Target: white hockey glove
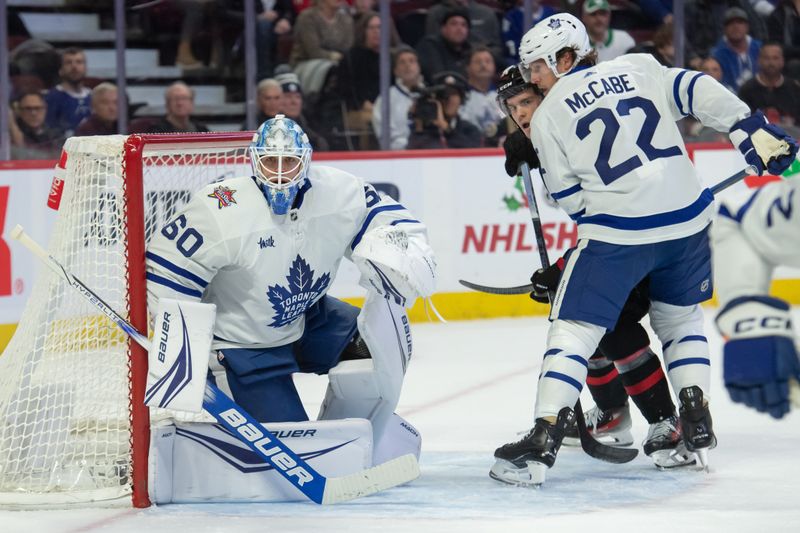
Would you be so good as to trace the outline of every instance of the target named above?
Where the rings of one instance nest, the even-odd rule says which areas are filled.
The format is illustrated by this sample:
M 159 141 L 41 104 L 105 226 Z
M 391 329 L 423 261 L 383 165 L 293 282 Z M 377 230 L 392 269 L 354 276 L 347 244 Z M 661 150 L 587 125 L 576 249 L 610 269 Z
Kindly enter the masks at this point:
M 382 226 L 366 232 L 352 254 L 352 259 L 361 272 L 360 285 L 381 295 L 393 299 L 399 306 L 412 307 L 417 297 L 429 297 L 435 289 L 436 265 L 432 249 L 422 237 L 407 233 L 403 228 Z
M 793 163 L 798 151 L 798 143 L 777 126 L 769 124 L 762 112 L 758 111 L 734 124 L 729 134 L 731 141 L 744 156 L 747 163 L 755 168 L 760 176 L 766 170 L 775 175 L 780 175 Z
M 736 297 L 721 310 L 716 319 L 717 327 L 726 339 L 724 347 L 724 382 L 732 400 L 768 414 L 775 418 L 781 418 L 790 411 L 790 388 L 793 380 L 800 380 L 800 362 L 795 347 L 789 305 L 782 300 L 766 296 Z

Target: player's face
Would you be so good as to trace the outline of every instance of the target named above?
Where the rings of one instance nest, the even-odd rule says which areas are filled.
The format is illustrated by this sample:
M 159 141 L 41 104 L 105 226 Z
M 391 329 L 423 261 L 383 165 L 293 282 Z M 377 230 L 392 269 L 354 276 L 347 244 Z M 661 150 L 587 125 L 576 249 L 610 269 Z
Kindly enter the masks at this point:
M 549 67 L 548 67 L 543 59 L 539 59 L 533 63 L 528 67 L 530 71 L 530 82 L 538 86 L 546 96 L 549 90 L 554 86 L 558 79 Z
M 259 160 L 261 174 L 270 185 L 278 186 L 290 183 L 296 178 L 302 169 L 302 162 L 300 158 L 293 156 L 262 156 Z
M 522 92 L 507 99 L 505 103 L 514 121 L 528 138 L 530 138 L 530 125 L 532 117 L 539 105 L 540 101 L 540 97 L 533 92 L 530 88 Z

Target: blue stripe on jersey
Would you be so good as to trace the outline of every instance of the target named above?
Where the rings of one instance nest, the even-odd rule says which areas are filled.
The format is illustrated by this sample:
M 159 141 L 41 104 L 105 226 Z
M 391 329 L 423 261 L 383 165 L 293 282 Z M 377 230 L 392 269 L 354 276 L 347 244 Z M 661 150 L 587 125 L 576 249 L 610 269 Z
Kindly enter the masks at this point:
M 665 351 L 673 344 L 674 340 L 675 339 L 671 340 L 670 340 L 663 344 L 662 349 L 662 351 Z
M 391 222 L 390 225 L 392 226 L 403 223 L 420 223 L 420 221 L 419 220 L 411 219 L 399 219 Z
M 164 258 L 158 255 L 148 251 L 146 254 L 146 258 L 163 267 L 175 274 L 185 278 L 190 281 L 191 281 L 204 288 L 208 285 L 208 282 L 193 273 L 178 266 Z
M 554 349 L 547 350 L 544 355 L 544 357 L 548 357 L 547 356 L 556 354 L 562 351 L 563 350 L 556 348 L 552 348 Z
M 683 107 L 682 103 L 680 99 L 680 84 L 682 79 L 688 71 L 682 70 L 677 76 L 674 82 L 673 87 L 673 94 L 675 102 L 679 110 L 682 115 L 686 116 L 688 114 L 683 112 Z
M 551 197 L 556 200 L 558 200 L 566 197 L 581 191 L 582 189 L 581 185 L 578 184 L 571 187 L 563 190 L 559 192 L 551 193 Z
M 165 286 L 177 292 L 190 296 L 198 298 L 198 299 L 202 297 L 202 293 L 196 290 L 179 284 L 155 274 L 148 272 L 146 275 L 146 279 L 160 285 Z
M 679 341 L 678 340 L 679 345 L 681 343 L 694 341 L 698 341 L 708 343 L 707 339 L 705 336 L 701 335 L 691 335 L 683 338 Z
M 588 360 L 578 355 L 568 355 L 567 358 L 578 362 L 583 365 L 583 366 L 588 368 Z
M 688 101 L 689 113 L 694 116 L 693 105 L 693 96 L 694 88 L 695 84 L 699 78 L 705 75 L 704 73 L 700 72 L 695 75 L 690 82 L 687 90 L 688 94 Z
M 553 371 L 549 371 L 543 375 L 544 378 L 550 378 L 560 380 L 571 385 L 576 388 L 580 392 L 582 389 L 582 384 L 573 378 L 565 374 Z
M 719 210 L 719 214 L 735 221 L 738 223 L 741 223 L 743 217 L 752 205 L 755 199 L 761 191 L 763 189 L 759 188 L 752 195 L 739 209 L 735 214 L 730 213 L 730 212 L 724 204 Z
M 359 243 L 371 222 L 376 215 L 381 212 L 388 211 L 403 210 L 406 208 L 399 204 L 394 204 L 392 205 L 386 205 L 378 207 L 370 211 L 350 246 L 351 250 L 354 250 Z
M 312 186 L 311 182 L 307 177 L 303 184 L 298 191 L 298 192 L 294 201 L 293 209 L 299 209 L 303 203 L 304 197 L 306 193 Z
M 585 214 L 586 210 L 587 209 L 583 209 L 573 214 L 568 214 L 569 217 L 574 221 L 578 222 L 583 215 Z
M 710 366 L 710 360 L 707 358 L 697 357 L 692 358 L 687 358 L 678 360 L 673 362 L 668 365 L 668 371 L 672 370 L 679 367 L 694 364 L 700 364 Z
M 683 208 L 672 211 L 639 217 L 625 217 L 606 214 L 601 214 L 581 217 L 577 224 L 593 224 L 621 230 L 643 230 L 657 228 L 681 223 L 689 221 L 701 214 L 713 201 L 713 194 L 706 188 L 695 202 Z

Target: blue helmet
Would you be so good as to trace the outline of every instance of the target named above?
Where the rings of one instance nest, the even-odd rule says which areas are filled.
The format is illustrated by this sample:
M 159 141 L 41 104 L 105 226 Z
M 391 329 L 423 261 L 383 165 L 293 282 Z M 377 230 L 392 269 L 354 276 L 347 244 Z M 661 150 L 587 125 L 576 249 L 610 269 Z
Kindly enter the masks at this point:
M 278 215 L 286 214 L 291 207 L 299 189 L 307 178 L 312 151 L 307 135 L 296 122 L 280 114 L 263 123 L 256 132 L 249 148 L 253 174 L 265 195 L 267 201 L 274 213 Z

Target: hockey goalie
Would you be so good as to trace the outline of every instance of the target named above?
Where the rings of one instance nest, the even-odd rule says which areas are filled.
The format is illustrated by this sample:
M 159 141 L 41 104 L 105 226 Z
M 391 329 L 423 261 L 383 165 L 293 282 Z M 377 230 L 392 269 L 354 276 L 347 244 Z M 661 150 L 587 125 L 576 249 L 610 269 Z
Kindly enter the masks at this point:
M 411 334 L 405 308 L 434 291 L 436 265 L 424 225 L 395 200 L 381 195 L 358 178 L 338 169 L 310 164 L 312 148 L 304 131 L 293 121 L 278 114 L 258 128 L 249 149 L 254 176 L 237 177 L 210 184 L 196 194 L 152 239 L 146 253 L 148 306 L 154 316 L 161 300 L 193 301 L 216 308 L 207 377 L 325 476 L 346 475 L 408 453 L 419 455 L 421 437 L 412 425 L 394 413 L 412 350 Z M 153 429 L 150 459 L 151 495 L 156 503 L 204 501 L 283 501 L 302 498 L 300 494 L 248 448 L 215 424 L 167 422 Z M 343 256 L 358 266 L 368 295 L 362 310 L 327 295 Z M 311 422 L 293 382 L 292 373 L 328 374 L 329 384 L 317 420 Z M 173 407 L 181 394 L 156 394 L 157 379 L 151 379 L 149 405 Z M 159 350 L 150 349 L 151 374 L 159 368 Z M 156 337 L 163 321 L 163 310 L 153 322 Z

